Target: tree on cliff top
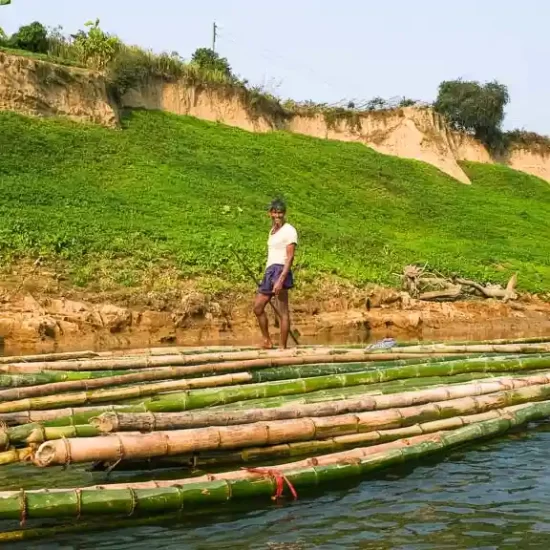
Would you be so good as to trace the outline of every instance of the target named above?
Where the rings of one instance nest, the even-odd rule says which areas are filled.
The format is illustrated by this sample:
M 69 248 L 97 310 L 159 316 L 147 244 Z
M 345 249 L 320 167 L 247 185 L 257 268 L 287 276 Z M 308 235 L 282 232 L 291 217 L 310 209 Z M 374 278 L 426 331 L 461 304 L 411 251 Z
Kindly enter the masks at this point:
M 501 138 L 501 125 L 504 118 L 504 107 L 509 101 L 508 87 L 495 81 L 484 84 L 474 81 L 464 81 L 460 80 L 445 81 L 440 84 L 438 96 L 434 105 L 435 109 L 446 117 L 454 129 L 472 132 L 479 139 L 490 146 L 496 145 Z
M 14 48 L 37 53 L 46 53 L 48 49 L 47 29 L 39 22 L 36 21 L 28 25 L 21 26 L 17 32 L 10 37 L 9 41 L 9 45 Z
M 232 75 L 232 69 L 227 59 L 219 56 L 220 55 L 210 48 L 199 48 L 192 54 L 192 63 L 195 64 L 202 69 L 221 72 L 230 78 Z

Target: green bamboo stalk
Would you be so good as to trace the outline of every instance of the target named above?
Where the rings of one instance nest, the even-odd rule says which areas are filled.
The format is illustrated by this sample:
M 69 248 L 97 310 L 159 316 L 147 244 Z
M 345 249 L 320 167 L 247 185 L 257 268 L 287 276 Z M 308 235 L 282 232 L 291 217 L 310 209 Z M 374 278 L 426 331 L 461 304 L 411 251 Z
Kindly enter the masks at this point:
M 147 458 L 215 450 L 223 450 L 329 438 L 344 435 L 409 426 L 416 423 L 444 419 L 462 414 L 473 414 L 528 401 L 540 401 L 550 397 L 550 384 L 540 385 L 483 395 L 462 397 L 445 401 L 431 402 L 416 406 L 399 407 L 319 417 L 296 418 L 289 420 L 270 420 L 241 425 L 219 426 L 137 434 L 120 433 L 91 438 L 72 438 L 61 441 L 49 441 L 42 444 L 35 453 L 35 463 L 40 466 L 105 460 L 115 462 L 122 459 Z M 390 404 L 397 401 L 393 396 L 385 399 Z M 372 406 L 372 401 L 365 404 Z
M 133 371 L 81 371 L 77 372 L 73 371 L 56 371 L 50 370 L 36 373 L 10 374 L 0 374 L 0 388 L 16 388 L 43 385 L 60 382 L 71 381 L 82 381 L 116 376 L 124 374 L 133 373 Z M 8 390 L 0 390 L 1 394 Z
M 514 373 L 497 372 L 488 373 L 466 373 L 444 377 L 427 377 L 419 379 L 405 379 L 369 385 L 368 384 L 349 387 L 315 391 L 307 394 L 299 394 L 255 399 L 216 406 L 209 409 L 213 412 L 226 412 L 252 408 L 274 408 L 289 405 L 297 405 L 346 399 L 362 395 L 371 396 L 408 391 L 419 390 L 428 387 L 438 387 L 485 379 L 489 379 L 505 377 L 510 378 Z M 518 377 L 524 376 L 519 373 Z
M 453 354 L 447 353 L 432 352 L 424 354 L 417 351 L 413 353 L 373 353 L 362 350 L 349 350 L 345 349 L 337 350 L 331 348 L 328 352 L 324 349 L 304 350 L 284 350 L 276 352 L 268 350 L 253 352 L 246 352 L 230 354 L 203 354 L 134 358 L 125 358 L 117 360 L 102 360 L 30 363 L 14 363 L 0 366 L 0 373 L 39 373 L 50 370 L 73 371 L 92 370 L 103 370 L 150 369 L 154 367 L 179 366 L 188 366 L 188 374 L 229 372 L 252 368 L 263 368 L 286 365 L 302 365 L 324 363 L 372 362 L 403 359 L 417 359 L 423 357 L 452 357 Z M 459 355 L 468 355 L 461 352 Z
M 144 369 L 137 371 L 112 371 L 64 372 L 46 371 L 41 374 L 15 375 L 0 375 L 0 387 L 5 378 L 9 390 L 0 390 L 0 402 L 23 399 L 31 397 L 39 397 L 73 391 L 97 389 L 107 387 L 119 386 L 150 381 L 175 379 L 188 377 L 197 374 L 204 376 L 217 374 L 202 365 L 196 369 L 192 367 L 163 367 L 152 369 Z M 368 363 L 351 363 L 311 365 L 292 367 L 279 367 L 262 372 L 248 371 L 252 382 L 290 378 L 302 378 L 322 375 L 361 371 L 378 367 L 402 366 L 410 364 L 439 362 L 460 359 L 460 356 L 449 357 L 437 357 L 426 360 L 421 358 Z
M 10 448 L 0 453 L 0 465 L 5 465 L 30 460 L 33 454 L 33 449 L 30 447 L 20 448 L 10 447 Z
M 141 384 L 123 388 L 103 389 L 24 399 L 15 401 L 0 403 L 0 413 L 7 413 L 31 410 L 44 410 L 69 406 L 76 406 L 141 397 L 188 388 L 185 393 L 177 397 L 164 396 L 157 401 L 148 401 L 148 409 L 166 412 L 196 408 L 202 408 L 225 403 L 275 395 L 283 395 L 312 392 L 316 390 L 376 383 L 398 379 L 438 375 L 443 376 L 457 373 L 470 372 L 511 371 L 550 368 L 550 356 L 496 360 L 485 358 L 476 361 L 472 360 L 437 363 L 426 363 L 384 368 L 375 368 L 365 371 L 301 378 L 294 377 L 299 371 L 283 367 L 270 371 L 267 375 L 275 381 L 254 383 L 255 373 L 239 373 L 202 378 L 178 380 L 151 384 Z
M 360 398 L 300 405 L 294 404 L 276 408 L 255 408 L 233 411 L 198 410 L 193 412 L 173 413 L 129 413 L 109 412 L 90 419 L 90 424 L 103 433 L 126 431 L 134 431 L 145 432 L 150 431 L 238 425 L 275 420 L 289 420 L 298 418 L 331 416 L 352 413 L 418 405 L 434 402 L 440 402 L 470 396 L 478 396 L 532 386 L 550 384 L 550 373 L 527 376 L 520 379 L 502 379 L 479 381 L 472 383 L 443 386 L 416 391 L 411 391 L 390 395 L 364 396 Z
M 0 493 L 0 519 L 25 519 L 53 517 L 84 517 L 98 515 L 133 515 L 137 510 L 144 514 L 162 513 L 205 505 L 224 504 L 229 500 L 250 499 L 255 500 L 262 496 L 271 497 L 275 492 L 275 477 L 267 473 L 239 470 L 189 479 L 135 483 L 77 489 L 63 489 L 43 491 L 16 491 Z M 306 487 L 333 484 L 339 480 L 362 475 L 384 468 L 437 453 L 483 438 L 499 435 L 513 427 L 550 416 L 550 401 L 516 406 L 504 411 L 501 418 L 483 421 L 454 430 L 419 436 L 371 447 L 356 449 L 277 466 L 277 470 L 283 473 L 298 491 Z
M 289 402 L 302 403 L 312 403 L 330 400 L 342 399 L 355 395 L 371 395 L 396 392 L 407 390 L 421 389 L 427 386 L 446 385 L 479 379 L 513 375 L 518 378 L 522 376 L 515 373 L 505 373 L 497 371 L 493 373 L 467 373 L 445 377 L 427 377 L 423 379 L 399 380 L 394 382 L 315 391 L 305 395 L 295 394 L 237 402 L 232 401 L 230 405 L 211 407 L 215 410 L 231 410 L 250 406 L 259 407 L 277 407 Z M 40 411 L 26 411 L 0 414 L 0 421 L 10 426 L 38 422 L 43 423 L 47 426 L 79 425 L 88 423 L 91 418 L 105 412 L 115 411 L 137 413 L 144 412 L 177 412 L 186 410 L 187 398 L 187 391 L 180 394 L 170 394 L 170 407 L 164 407 L 163 401 L 157 398 L 151 398 L 145 401 L 123 405 L 101 405 L 84 407 L 56 409 Z
M 191 379 L 173 380 L 148 384 L 138 384 L 121 387 L 108 388 L 70 393 L 65 393 L 42 396 L 34 398 L 27 398 L 14 401 L 0 402 L 0 413 L 5 413 L 56 408 L 56 407 L 77 406 L 95 403 L 121 401 L 130 398 L 142 398 L 160 393 L 186 389 L 226 386 L 251 382 L 253 378 L 249 373 L 235 373 L 224 375 Z
M 5 449 L 13 445 L 30 444 L 38 444 L 50 440 L 75 437 L 86 437 L 99 436 L 101 432 L 89 424 L 55 427 L 47 427 L 39 423 L 30 423 L 19 426 L 9 428 L 0 432 L 0 441 Z

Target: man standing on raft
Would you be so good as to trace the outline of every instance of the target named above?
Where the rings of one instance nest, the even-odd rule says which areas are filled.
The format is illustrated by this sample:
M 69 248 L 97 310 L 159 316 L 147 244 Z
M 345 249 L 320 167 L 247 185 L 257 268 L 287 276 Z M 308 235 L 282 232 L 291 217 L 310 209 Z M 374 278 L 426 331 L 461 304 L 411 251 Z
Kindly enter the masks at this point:
M 298 241 L 297 230 L 285 220 L 286 206 L 282 200 L 276 199 L 270 203 L 269 212 L 272 222 L 272 226 L 268 239 L 268 252 L 267 267 L 263 278 L 260 284 L 254 305 L 254 312 L 257 318 L 263 338 L 263 347 L 270 349 L 273 345 L 269 334 L 268 319 L 264 310 L 274 295 L 278 299 L 280 315 L 280 349 L 286 349 L 290 326 L 289 305 L 289 297 L 288 292 L 293 286 L 293 275 L 291 269 L 294 260 L 295 250 Z

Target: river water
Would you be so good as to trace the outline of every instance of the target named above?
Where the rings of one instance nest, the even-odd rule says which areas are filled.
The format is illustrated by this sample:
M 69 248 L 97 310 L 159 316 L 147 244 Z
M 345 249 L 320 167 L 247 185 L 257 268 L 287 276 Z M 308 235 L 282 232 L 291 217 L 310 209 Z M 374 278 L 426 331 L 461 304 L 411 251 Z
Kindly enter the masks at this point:
M 193 519 L 180 518 L 154 522 L 150 525 L 62 535 L 47 540 L 10 544 L 9 548 L 72 549 L 211 549 L 231 548 L 254 549 L 329 549 L 364 548 L 412 550 L 450 548 L 500 549 L 505 548 L 549 548 L 550 541 L 550 423 L 539 423 L 503 437 L 454 450 L 443 455 L 366 479 L 352 481 L 346 486 L 327 488 L 313 494 L 298 495 L 300 499 L 276 504 L 263 501 L 247 502 L 244 509 L 234 509 Z M 45 472 L 35 470 L 23 481 L 17 469 L 9 468 L 10 474 L 0 479 L 3 488 L 40 486 Z M 82 478 L 93 475 L 79 471 L 58 469 L 47 474 L 63 480 L 62 485 L 91 480 Z

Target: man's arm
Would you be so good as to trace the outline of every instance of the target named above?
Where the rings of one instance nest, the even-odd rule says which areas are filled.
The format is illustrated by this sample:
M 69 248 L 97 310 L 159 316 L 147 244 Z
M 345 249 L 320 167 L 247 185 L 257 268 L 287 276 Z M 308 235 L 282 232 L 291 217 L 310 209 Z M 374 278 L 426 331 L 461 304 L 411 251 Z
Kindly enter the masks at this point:
M 280 276 L 274 286 L 273 291 L 275 295 L 278 295 L 283 287 L 284 282 L 292 266 L 295 254 L 296 243 L 292 243 L 286 246 L 287 259 L 284 266 Z

